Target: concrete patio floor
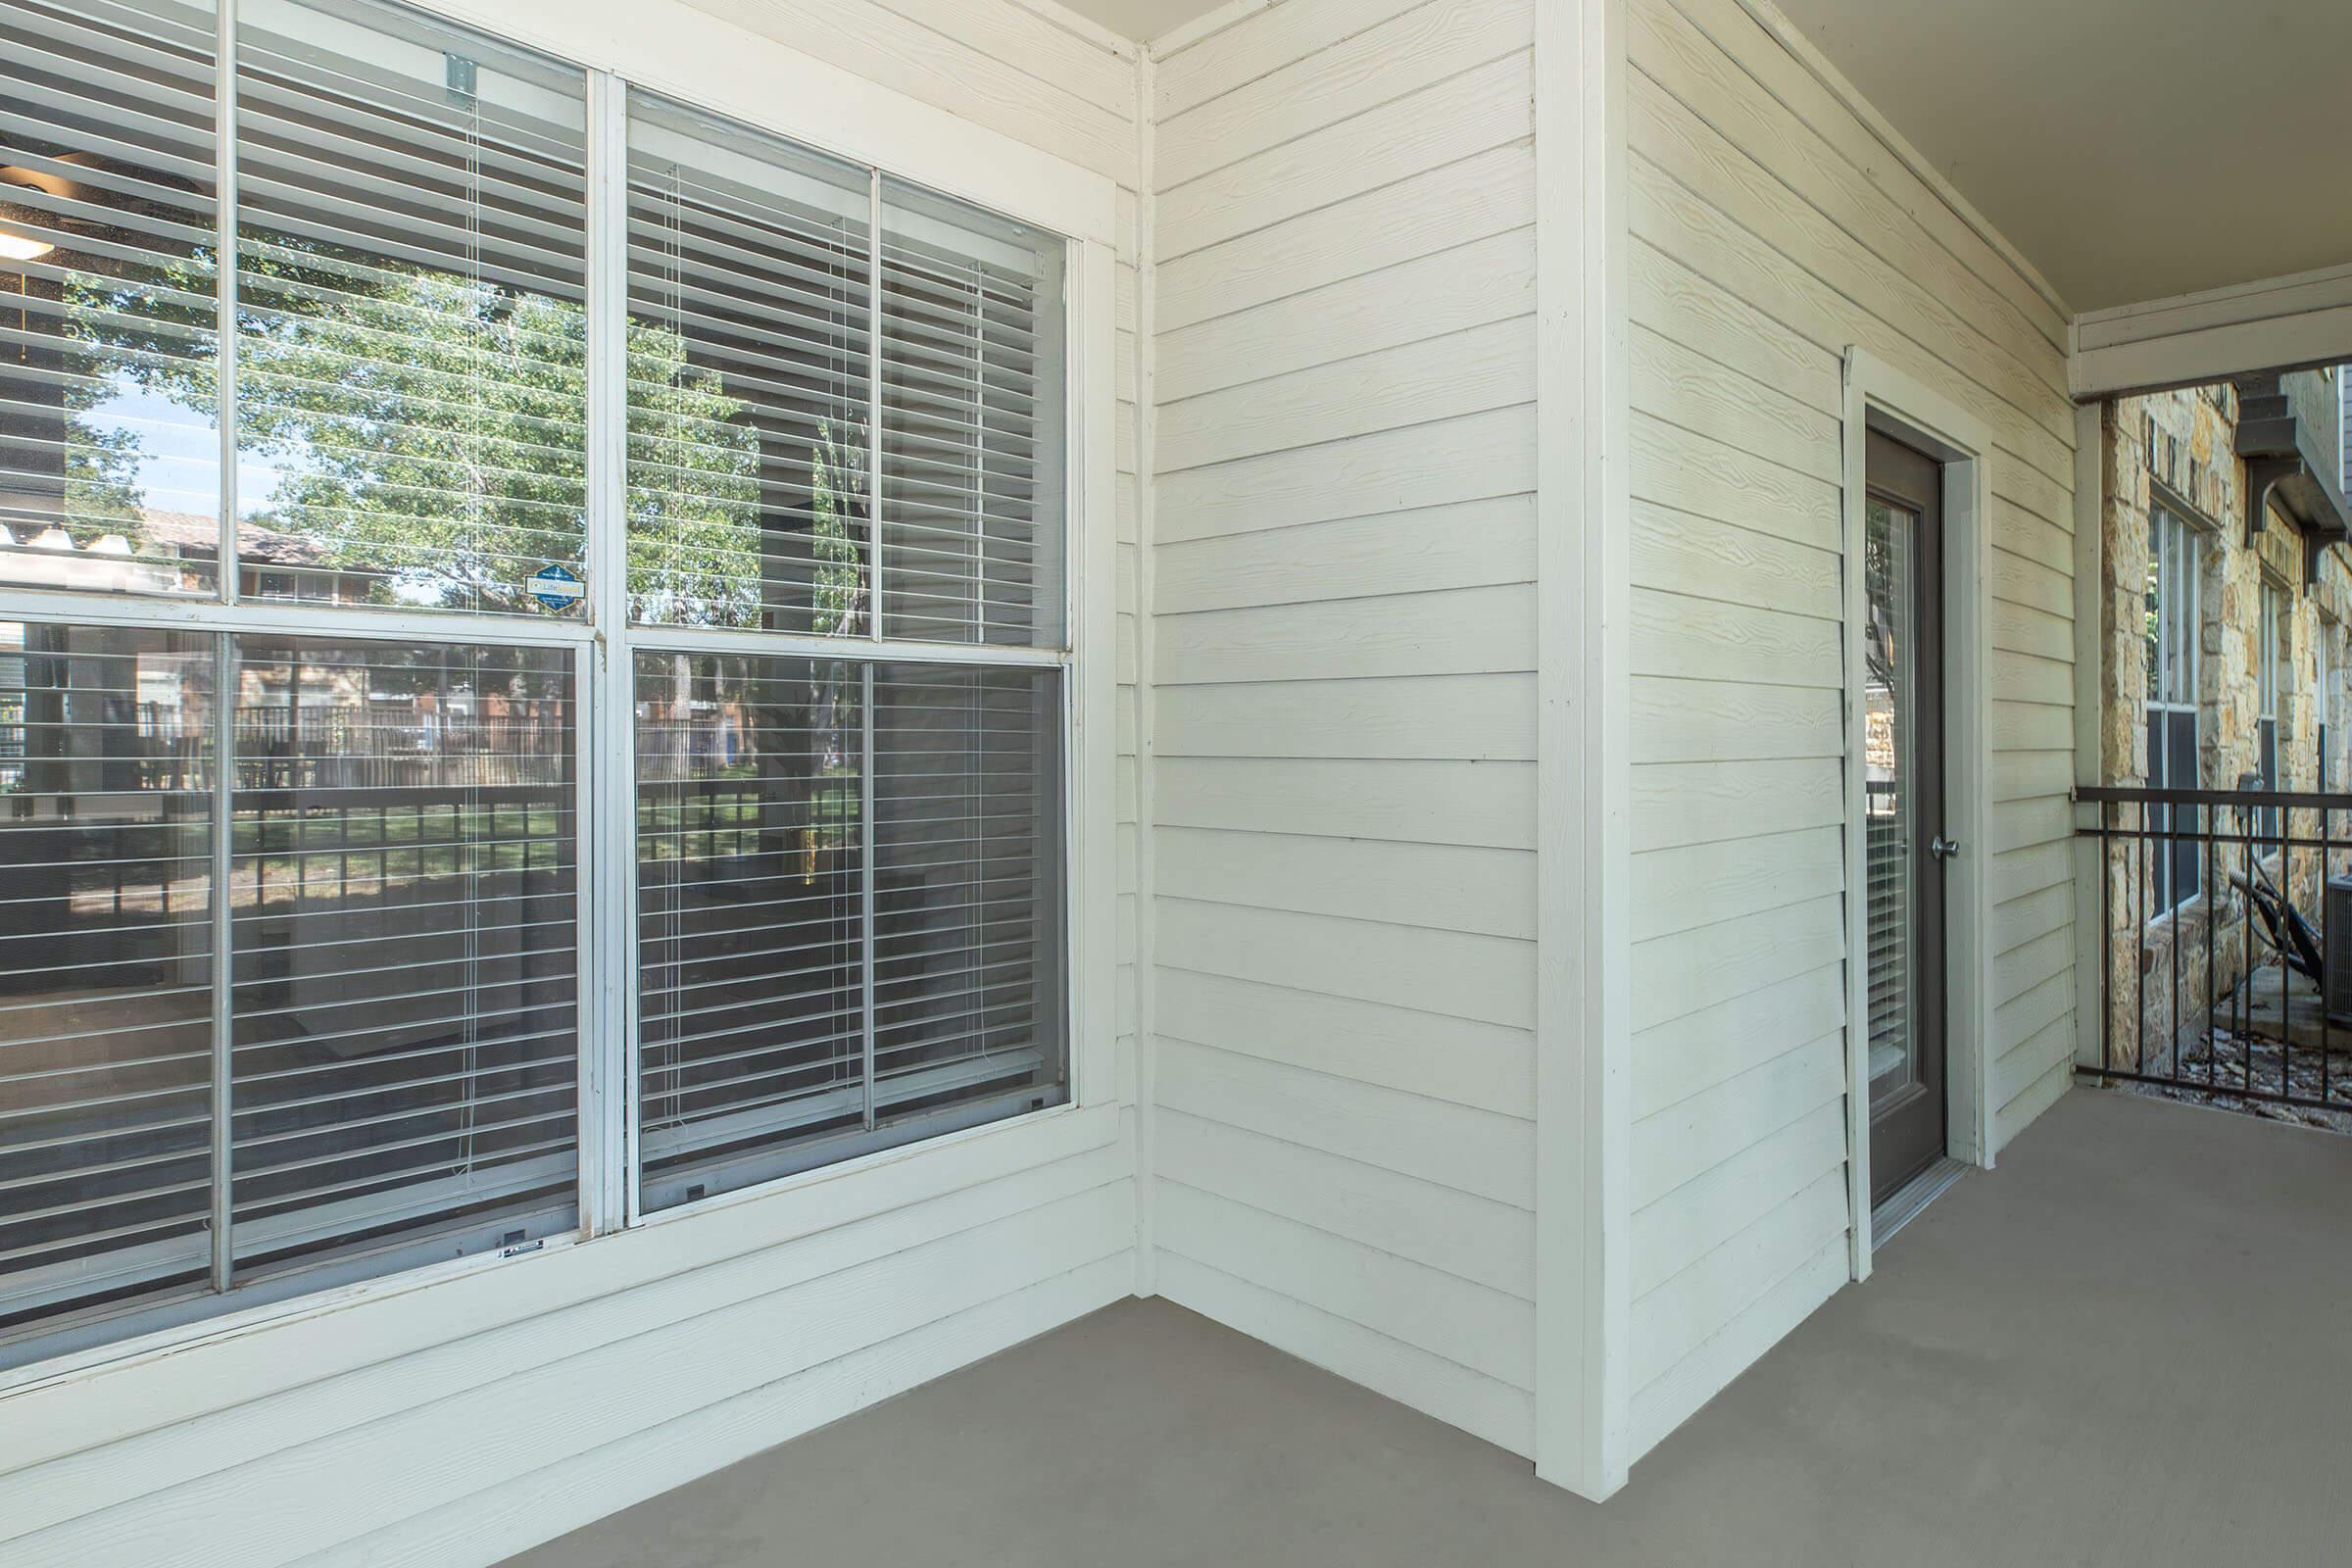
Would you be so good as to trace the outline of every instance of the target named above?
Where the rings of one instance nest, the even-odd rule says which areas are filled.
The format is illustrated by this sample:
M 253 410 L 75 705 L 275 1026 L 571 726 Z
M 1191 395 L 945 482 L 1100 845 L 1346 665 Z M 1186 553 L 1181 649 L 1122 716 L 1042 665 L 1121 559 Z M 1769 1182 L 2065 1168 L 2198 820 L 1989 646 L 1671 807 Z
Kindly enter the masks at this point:
M 2352 1139 L 2091 1090 L 2072 1092 L 1987 1173 L 1972 1173 L 1881 1250 L 1874 1279 L 1842 1293 L 1634 1469 L 1628 1489 L 1598 1508 L 1536 1482 L 1527 1462 L 1162 1301 L 1128 1301 L 515 1558 L 508 1568 L 750 1568 L 754 1565 L 1282 1565 L 1379 1568 L 1434 1565 L 1958 1565 L 2315 1563 L 2352 1558 Z

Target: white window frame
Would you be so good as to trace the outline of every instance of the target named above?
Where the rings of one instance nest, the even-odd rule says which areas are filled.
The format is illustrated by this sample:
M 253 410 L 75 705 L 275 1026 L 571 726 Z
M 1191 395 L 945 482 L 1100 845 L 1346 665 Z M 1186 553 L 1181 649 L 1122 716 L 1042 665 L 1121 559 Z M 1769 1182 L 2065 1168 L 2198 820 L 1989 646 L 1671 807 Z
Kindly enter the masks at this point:
M 2266 572 L 2261 576 L 2258 592 L 2256 763 L 2266 790 L 2276 792 L 2285 787 L 2279 776 L 2278 698 L 2285 673 L 2279 655 L 2279 640 L 2292 610 L 2287 591 Z M 2283 827 L 2279 811 L 2275 808 L 2264 808 L 2258 812 L 2257 838 L 2275 838 Z
M 2143 697 L 2141 733 L 2146 734 L 2148 714 L 2186 714 L 2201 733 L 2203 724 L 2199 700 L 2202 532 L 2177 512 L 2158 502 L 2151 507 L 2149 521 L 2151 553 L 2158 563 L 2158 639 L 2149 675 L 2158 694 Z M 2198 869 L 2198 887 L 2183 895 L 2174 885 L 2171 842 L 2160 840 L 2149 868 L 2148 918 L 2155 919 L 2203 894 L 2201 865 Z M 2149 781 L 2156 788 L 2194 788 L 2197 781 L 2159 780 L 2166 753 L 2152 746 L 2149 760 Z M 2168 684 L 2165 652 L 2177 642 L 2180 656 Z M 2163 827 L 2170 808 L 2152 808 L 2149 815 L 2150 827 Z M 2166 538 L 2178 540 L 2178 550 L 2167 566 Z
M 2332 643 L 2341 634 L 2337 623 L 2323 611 L 2318 618 L 2314 652 L 2315 665 L 2314 720 L 2316 764 L 2315 788 L 2326 793 L 2336 782 L 2331 756 L 2333 693 Z
M 770 1242 L 838 1214 L 948 1191 L 1116 1138 L 1115 974 L 1115 277 L 1117 184 L 1107 177 L 672 0 L 404 0 L 400 2 L 584 69 L 588 95 L 588 592 L 577 618 L 238 601 L 234 569 L 223 569 L 214 598 L 145 598 L 0 585 L 0 618 L 167 629 L 554 646 L 571 651 L 578 720 L 580 1228 L 510 1258 L 491 1253 L 241 1306 L 0 1371 L 0 1398 L 215 1342 L 250 1344 L 255 1326 L 345 1312 L 455 1278 L 537 1267 L 549 1308 L 609 1290 L 575 1271 L 555 1278 L 545 1263 L 587 1240 L 730 1211 L 733 1230 Z M 619 102 L 630 86 L 662 94 L 1052 231 L 1066 240 L 1067 364 L 1065 648 L 886 642 L 885 660 L 1061 667 L 1065 716 L 1063 801 L 1068 1100 L 1059 1105 L 848 1159 L 644 1215 L 636 1214 L 632 639 L 625 612 L 624 376 L 614 373 L 625 310 L 626 150 Z M 646 640 L 664 648 L 839 656 L 840 640 L 648 627 Z M 234 72 L 218 70 L 222 223 L 233 221 Z M 223 418 L 222 537 L 234 513 L 234 421 Z M 219 55 L 229 58 L 238 5 L 270 0 L 219 0 Z M 234 334 L 222 333 L 222 397 L 234 394 Z M 233 317 L 235 269 L 222 268 L 223 318 Z M 351 1362 L 372 1358 L 356 1336 Z

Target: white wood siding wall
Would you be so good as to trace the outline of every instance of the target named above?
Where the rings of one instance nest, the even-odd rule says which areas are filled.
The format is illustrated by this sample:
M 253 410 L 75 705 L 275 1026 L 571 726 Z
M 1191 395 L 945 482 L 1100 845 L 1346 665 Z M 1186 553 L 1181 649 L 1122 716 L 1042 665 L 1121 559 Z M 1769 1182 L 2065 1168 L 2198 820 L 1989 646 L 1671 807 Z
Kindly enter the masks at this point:
M 1992 429 L 1991 844 L 1990 883 L 1996 1150 L 2065 1090 L 2073 1052 L 2071 889 L 2073 414 L 2066 398 L 2065 320 L 1735 0 L 1629 0 L 1634 794 L 1633 1447 L 1645 1451 L 1847 1280 L 1841 963 L 1840 354 L 1857 343 L 1971 410 Z
M 1148 1152 L 1158 1290 L 1177 1301 L 1524 1454 L 1532 1449 L 1534 840 L 1532 0 L 1286 0 L 1156 60 L 1152 661 L 1153 1085 Z
M 0 1560 L 17 1567 L 485 1564 L 1127 1296 L 1134 1285 L 1133 1074 L 1122 1070 L 1120 1103 L 1062 1116 L 1049 1137 L 987 1142 L 969 1178 L 947 1185 L 902 1173 L 854 1205 L 823 1183 L 222 1342 L 168 1358 L 11 1396 L 0 1421 Z M 1118 280 L 1120 1028 L 1133 1033 L 1134 888 L 1136 52 L 1011 0 L 696 0 L 701 9 L 1122 181 Z

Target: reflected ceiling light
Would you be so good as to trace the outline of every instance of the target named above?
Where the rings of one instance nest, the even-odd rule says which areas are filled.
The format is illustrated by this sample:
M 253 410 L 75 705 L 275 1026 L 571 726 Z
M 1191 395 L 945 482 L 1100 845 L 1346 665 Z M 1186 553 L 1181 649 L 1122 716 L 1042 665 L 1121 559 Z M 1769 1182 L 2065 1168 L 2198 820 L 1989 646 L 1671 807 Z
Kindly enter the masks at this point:
M 13 165 L 0 167 L 0 185 L 26 185 L 58 197 L 71 195 L 71 182 L 57 175 Z M 0 260 L 21 262 L 38 259 L 54 250 L 54 244 L 0 227 Z

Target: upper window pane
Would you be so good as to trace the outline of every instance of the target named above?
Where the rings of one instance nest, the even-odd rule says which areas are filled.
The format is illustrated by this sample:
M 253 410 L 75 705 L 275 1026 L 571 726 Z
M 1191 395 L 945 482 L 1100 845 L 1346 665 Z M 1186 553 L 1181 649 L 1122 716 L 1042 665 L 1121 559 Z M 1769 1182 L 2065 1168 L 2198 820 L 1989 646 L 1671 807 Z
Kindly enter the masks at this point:
M 548 564 L 582 571 L 585 504 L 584 89 L 580 73 L 408 12 L 347 0 L 252 7 L 240 24 L 238 55 L 238 541 L 245 592 L 255 597 L 539 613 L 525 582 Z
M 1063 301 L 1064 243 L 1056 236 L 914 187 L 885 180 L 883 210 L 883 408 L 880 585 L 885 637 L 1054 648 L 1064 643 L 1065 318 Z
M 864 635 L 870 381 L 870 180 L 867 172 L 647 95 L 630 98 L 628 140 L 628 509 L 631 615 L 641 621 L 832 635 Z
M 220 529 L 219 443 L 214 370 L 217 348 L 213 9 L 138 0 L 29 1 L 0 11 L 0 581 L 93 591 L 208 592 L 214 587 Z

